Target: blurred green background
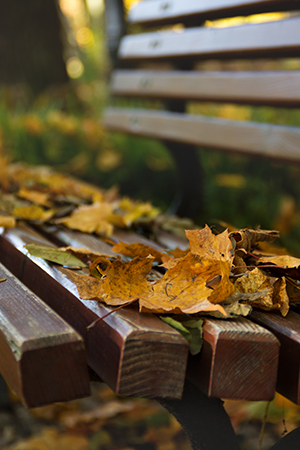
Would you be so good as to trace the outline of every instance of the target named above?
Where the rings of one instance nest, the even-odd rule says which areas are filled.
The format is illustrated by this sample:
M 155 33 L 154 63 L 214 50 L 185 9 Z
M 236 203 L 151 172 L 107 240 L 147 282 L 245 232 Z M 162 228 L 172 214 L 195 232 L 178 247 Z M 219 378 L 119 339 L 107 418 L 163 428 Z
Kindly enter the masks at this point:
M 7 44 L 6 63 L 7 71 L 0 72 L 0 151 L 10 156 L 12 161 L 23 161 L 33 164 L 46 164 L 107 188 L 117 185 L 122 194 L 144 200 L 151 200 L 155 206 L 167 210 L 172 201 L 177 185 L 175 166 L 167 150 L 156 141 L 108 133 L 100 123 L 104 106 L 109 103 L 109 76 L 111 68 L 105 41 L 104 4 L 102 0 L 61 0 L 57 3 L 53 0 L 30 0 L 26 2 L 15 0 L 12 2 L 0 2 L 0 35 Z M 199 157 L 204 170 L 203 208 L 195 219 L 199 226 L 216 224 L 221 221 L 234 227 L 255 227 L 280 229 L 283 244 L 292 254 L 300 254 L 300 166 L 239 155 L 228 155 L 222 152 L 199 149 Z M 190 111 L 198 113 L 216 113 L 221 117 L 245 120 L 270 121 L 280 124 L 299 125 L 300 111 L 265 107 L 252 108 L 244 106 L 190 104 Z M 299 61 L 285 61 L 296 69 L 300 67 Z M 15 8 L 16 4 L 26 3 L 26 9 Z M 20 27 L 26 26 L 24 30 L 20 41 Z M 127 8 L 133 1 L 126 1 Z

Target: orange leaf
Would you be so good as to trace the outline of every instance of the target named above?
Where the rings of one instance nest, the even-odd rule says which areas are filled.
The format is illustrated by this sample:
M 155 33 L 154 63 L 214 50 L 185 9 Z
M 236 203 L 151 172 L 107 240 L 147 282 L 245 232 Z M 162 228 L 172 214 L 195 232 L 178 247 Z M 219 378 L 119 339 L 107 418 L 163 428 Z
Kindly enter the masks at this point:
M 161 262 L 162 260 L 163 253 L 151 247 L 141 243 L 126 244 L 126 243 L 120 241 L 119 244 L 114 245 L 112 250 L 117 253 L 131 257 L 135 257 L 138 256 L 142 257 L 146 257 L 150 255 L 154 257 L 154 261 Z
M 115 306 L 125 304 L 137 298 L 144 296 L 148 296 L 149 290 L 151 293 L 151 283 L 148 283 L 147 276 L 152 267 L 153 258 L 143 258 L 138 257 L 127 263 L 122 263 L 119 259 L 110 264 L 105 271 L 106 277 L 101 280 L 88 276 L 75 274 L 70 274 L 76 283 L 80 297 L 84 299 L 95 299 L 100 300 L 109 305 Z
M 191 252 L 194 254 L 207 259 L 222 261 L 228 261 L 232 262 L 233 258 L 233 251 L 232 244 L 229 238 L 229 234 L 227 230 L 220 234 L 216 235 L 213 234 L 207 225 L 201 230 L 187 230 L 186 235 L 190 243 Z
M 191 253 L 185 257 L 180 259 L 175 267 L 169 269 L 163 277 L 153 285 L 153 290 L 147 298 L 140 298 L 140 311 L 144 311 L 160 313 L 184 313 L 191 314 L 205 311 L 218 310 L 226 315 L 225 311 L 220 305 L 215 306 L 208 300 L 213 290 L 206 285 L 208 280 L 220 274 L 220 263 L 207 260 L 201 260 Z M 231 293 L 235 290 L 231 284 Z M 225 298 L 219 297 L 219 303 Z

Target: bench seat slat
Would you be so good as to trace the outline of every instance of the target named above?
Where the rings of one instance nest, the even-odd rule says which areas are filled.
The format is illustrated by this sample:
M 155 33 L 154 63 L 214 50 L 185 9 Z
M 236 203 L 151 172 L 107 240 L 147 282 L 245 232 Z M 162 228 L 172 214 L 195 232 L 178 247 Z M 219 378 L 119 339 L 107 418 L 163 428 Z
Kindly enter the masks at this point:
M 121 60 L 146 60 L 193 57 L 202 58 L 222 57 L 220 58 L 273 56 L 298 56 L 300 48 L 300 16 L 288 19 L 265 23 L 253 24 L 224 28 L 193 28 L 185 30 L 179 33 L 175 31 L 145 33 L 137 35 L 127 35 L 121 41 L 118 54 Z
M 0 371 L 11 388 L 28 408 L 56 402 L 66 401 L 90 395 L 90 387 L 84 343 L 78 333 L 74 330 L 32 292 L 28 289 L 0 263 L 0 278 L 7 280 L 0 283 Z
M 203 336 L 204 344 L 200 354 L 189 358 L 187 377 L 209 397 L 216 397 L 236 399 L 261 400 L 269 400 L 273 398 L 275 392 L 279 350 L 279 344 L 277 340 L 270 332 L 246 319 L 242 319 L 235 321 L 219 321 L 211 319 L 206 319 Z M 53 231 L 54 240 L 58 237 L 66 244 L 93 249 L 97 249 L 101 240 L 93 236 L 71 230 L 61 231 Z M 138 241 L 163 251 L 163 247 L 134 233 L 118 232 L 112 237 L 129 244 Z M 177 239 L 170 235 L 174 248 L 178 245 Z M 249 378 L 253 381 L 248 383 Z
M 65 269 L 51 265 L 39 258 L 29 257 L 23 246 L 31 242 L 37 245 L 52 246 L 51 242 L 29 228 L 21 225 L 16 228 L 8 229 L 0 235 L 1 261 L 26 285 L 38 295 L 52 308 L 82 335 L 85 341 L 88 364 L 100 378 L 108 384 L 117 394 L 159 398 L 163 397 L 174 398 L 181 398 L 185 377 L 188 352 L 188 346 L 186 340 L 175 330 L 152 315 L 140 315 L 135 308 L 125 308 L 99 321 L 92 328 L 86 329 L 89 325 L 112 309 L 98 302 L 80 299 L 75 285 Z
M 131 70 L 118 70 L 113 73 L 111 83 L 111 94 L 118 96 L 139 97 L 169 99 L 176 99 L 202 101 L 231 102 L 246 104 L 288 106 L 300 106 L 300 71 L 290 72 L 218 72 L 208 72 L 194 71 L 190 72 L 178 71 L 167 72 L 163 71 Z
M 294 311 L 290 311 L 287 316 L 283 318 L 281 315 L 274 313 L 267 313 L 256 310 L 251 315 L 251 319 L 262 326 L 268 329 L 279 339 L 280 343 L 279 365 L 277 385 L 277 391 L 284 396 L 296 404 L 300 404 L 300 367 L 299 363 L 300 357 L 300 315 Z
M 210 148 L 214 148 L 249 153 L 255 155 L 262 155 L 284 160 L 299 160 L 300 154 L 300 128 L 267 124 L 262 124 L 253 122 L 235 121 L 224 119 L 176 113 L 124 108 L 107 108 L 104 118 L 104 123 L 109 129 L 137 135 L 185 143 Z
M 244 318 L 240 318 L 233 321 L 226 321 L 210 319 L 206 319 L 203 331 L 203 347 L 198 358 L 190 356 L 187 377 L 209 397 L 234 399 L 263 400 L 272 400 L 275 393 L 279 351 L 279 341 L 265 329 Z
M 233 15 L 244 15 L 265 12 L 287 10 L 299 7 L 299 2 L 286 0 L 204 0 L 200 2 L 199 0 L 167 0 L 141 1 L 129 11 L 128 18 L 129 23 L 148 25 L 176 23 L 180 21 L 188 23 L 191 19 L 203 20 L 229 17 Z

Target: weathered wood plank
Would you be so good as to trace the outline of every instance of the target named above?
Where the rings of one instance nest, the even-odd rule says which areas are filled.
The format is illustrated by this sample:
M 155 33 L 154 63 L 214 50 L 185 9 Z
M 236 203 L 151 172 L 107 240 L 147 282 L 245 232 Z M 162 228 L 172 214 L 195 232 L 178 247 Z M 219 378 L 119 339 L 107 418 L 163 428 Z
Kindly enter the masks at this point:
M 299 2 L 287 0 L 206 0 L 199 2 L 199 0 L 165 0 L 141 1 L 130 9 L 128 16 L 128 22 L 131 23 L 147 25 L 166 24 L 179 22 L 186 22 L 198 20 L 199 21 L 203 20 L 230 17 L 236 15 L 244 15 L 275 11 L 280 11 L 299 8 Z
M 0 265 L 0 278 L 7 280 L 0 283 L 0 371 L 11 388 L 28 408 L 56 402 L 66 401 L 90 395 L 90 385 L 83 339 L 73 329 L 1 264 Z
M 225 102 L 261 105 L 292 106 L 300 106 L 300 71 L 286 72 L 209 72 L 193 71 L 189 72 L 179 71 L 168 72 L 164 71 L 130 70 L 119 70 L 112 73 L 111 84 L 111 94 L 118 96 L 149 98 L 172 99 Z
M 272 334 L 262 327 L 256 325 L 244 318 L 236 320 L 225 321 L 209 319 L 205 321 L 203 333 L 204 345 L 198 358 L 190 356 L 187 377 L 209 397 L 235 399 L 262 400 L 270 400 L 274 397 L 276 385 L 279 348 L 279 342 Z
M 204 342 L 203 348 L 200 354 L 189 358 L 188 371 L 188 378 L 209 397 L 216 397 L 236 399 L 261 400 L 269 400 L 274 397 L 276 384 L 279 348 L 279 344 L 277 340 L 269 331 L 243 318 L 238 320 L 225 321 L 206 319 L 203 336 Z M 76 246 L 94 249 L 98 248 L 100 239 L 86 234 L 67 230 L 54 232 L 54 238 L 58 235 L 67 242 L 71 243 Z M 119 232 L 113 236 L 127 243 L 142 242 L 163 252 L 163 247 L 132 232 Z M 169 246 L 174 248 L 179 244 L 187 244 L 187 241 L 179 240 L 173 236 L 169 235 Z
M 218 57 L 223 58 L 273 56 L 298 56 L 300 48 L 300 16 L 268 23 L 252 24 L 225 28 L 190 28 L 179 33 L 175 31 L 146 33 L 135 35 L 127 35 L 121 41 L 118 55 L 121 60 L 145 60 L 194 57 L 201 58 L 206 58 Z
M 239 121 L 185 114 L 124 108 L 107 108 L 104 118 L 104 123 L 109 129 L 142 136 L 180 142 L 210 148 L 248 153 L 254 155 L 262 155 L 277 159 L 296 161 L 300 158 L 300 127 L 281 126 L 272 124 L 262 124 L 253 122 Z
M 24 225 L 17 228 L 9 229 L 0 235 L 1 261 L 19 278 L 83 336 L 86 346 L 88 363 L 97 375 L 119 394 L 148 397 L 161 397 L 180 398 L 183 390 L 188 352 L 187 342 L 181 335 L 153 315 L 141 314 L 133 307 L 123 309 L 98 322 L 91 329 L 86 327 L 111 310 L 98 302 L 80 300 L 74 283 L 68 276 L 66 270 L 60 267 L 51 265 L 39 258 L 28 257 L 23 246 L 28 243 L 34 243 L 38 245 L 52 245 L 49 241 L 31 230 Z
M 278 370 L 277 391 L 285 397 L 297 404 L 300 404 L 300 315 L 292 311 L 289 312 L 287 316 L 283 318 L 282 316 L 276 313 L 266 313 L 256 310 L 251 313 L 251 320 L 259 324 L 272 332 L 277 337 L 280 342 L 279 367 Z

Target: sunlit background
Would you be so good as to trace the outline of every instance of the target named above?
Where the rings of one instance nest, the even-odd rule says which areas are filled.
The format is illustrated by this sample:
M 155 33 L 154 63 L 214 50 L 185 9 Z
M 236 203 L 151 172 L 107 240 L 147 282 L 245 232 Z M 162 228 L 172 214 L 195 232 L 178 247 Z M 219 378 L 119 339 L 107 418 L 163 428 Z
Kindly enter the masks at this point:
M 119 134 L 110 134 L 102 127 L 101 118 L 104 106 L 110 102 L 109 83 L 111 64 L 108 55 L 105 31 L 104 0 L 59 0 L 59 36 L 62 47 L 60 55 L 67 82 L 23 81 L 0 83 L 0 149 L 16 161 L 26 161 L 31 164 L 47 164 L 105 187 L 117 185 L 122 193 L 130 196 L 152 201 L 155 205 L 167 210 L 172 201 L 177 183 L 174 164 L 169 154 L 162 144 L 151 140 L 129 137 Z M 300 188 L 299 183 L 300 167 L 254 159 L 238 155 L 227 155 L 220 152 L 209 152 L 199 149 L 199 155 L 205 174 L 204 208 L 196 219 L 201 227 L 205 223 L 213 224 L 221 221 L 237 227 L 279 228 L 283 239 L 282 243 L 293 253 L 300 254 Z M 250 107 L 242 105 L 189 102 L 188 111 L 197 114 L 217 115 L 224 118 L 242 120 L 252 120 L 292 125 L 299 124 L 300 110 L 276 109 L 269 107 Z M 204 23 L 209 27 L 235 26 L 247 22 L 278 20 L 282 13 L 260 15 Z M 300 69 L 300 60 L 284 59 L 278 64 L 271 60 L 255 61 L 256 67 L 262 70 L 271 70 L 281 68 Z M 245 62 L 224 61 L 224 70 L 249 69 Z M 215 61 L 198 64 L 201 70 L 211 70 L 217 67 Z M 43 73 L 50 76 L 55 66 L 48 61 Z M 43 48 L 38 60 L 42 63 L 47 56 L 48 48 Z M 133 4 L 134 0 L 124 1 L 126 10 Z M 26 62 L 26 46 L 24 46 L 23 67 Z M 11 58 L 16 60 L 20 58 L 20 50 L 16 58 L 11 52 Z M 181 33 L 182 27 L 177 25 L 174 30 Z M 43 26 L 48 27 L 46 18 Z M 157 104 L 151 107 L 161 107 Z

